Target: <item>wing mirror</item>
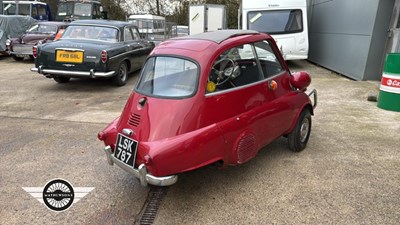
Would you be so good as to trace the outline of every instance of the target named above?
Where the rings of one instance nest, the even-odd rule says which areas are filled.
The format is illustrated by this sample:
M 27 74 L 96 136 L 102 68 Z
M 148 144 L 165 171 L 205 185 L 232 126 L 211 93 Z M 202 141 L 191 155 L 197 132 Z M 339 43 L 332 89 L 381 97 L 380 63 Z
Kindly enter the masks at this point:
M 311 77 L 309 74 L 309 73 L 303 71 L 301 72 L 296 72 L 291 74 L 290 79 L 290 83 L 293 87 L 298 89 L 302 91 L 305 91 L 310 84 L 311 82 Z

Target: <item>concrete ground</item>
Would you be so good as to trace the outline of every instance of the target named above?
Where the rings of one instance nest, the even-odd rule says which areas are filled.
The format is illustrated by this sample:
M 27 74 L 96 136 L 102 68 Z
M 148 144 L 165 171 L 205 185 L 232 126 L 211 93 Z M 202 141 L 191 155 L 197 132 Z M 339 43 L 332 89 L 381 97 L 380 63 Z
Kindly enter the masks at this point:
M 254 159 L 243 165 L 220 170 L 207 167 L 180 175 L 177 183 L 169 188 L 166 196 L 162 202 L 154 224 L 396 224 L 400 221 L 400 113 L 379 109 L 374 102 L 366 101 L 368 94 L 379 92 L 379 82 L 369 82 L 353 81 L 305 61 L 296 61 L 289 64 L 292 71 L 309 71 L 313 79 L 311 87 L 318 90 L 319 104 L 315 111 L 311 136 L 307 147 L 303 152 L 295 153 L 288 150 L 286 139 L 282 138 L 265 147 Z M 131 76 L 126 86 L 117 88 L 105 81 L 77 80 L 61 85 L 28 70 L 33 66 L 32 61 L 14 62 L 10 57 L 0 57 L 0 94 L 3 98 L 0 102 L 0 224 L 134 224 L 146 200 L 149 188 L 141 187 L 138 181 L 119 168 L 108 166 L 102 148 L 102 143 L 96 140 L 96 134 L 120 113 L 137 78 L 137 73 Z M 21 188 L 24 187 L 42 187 L 52 178 L 62 178 L 71 182 L 74 187 L 95 187 L 95 189 L 65 212 L 57 213 L 49 210 Z

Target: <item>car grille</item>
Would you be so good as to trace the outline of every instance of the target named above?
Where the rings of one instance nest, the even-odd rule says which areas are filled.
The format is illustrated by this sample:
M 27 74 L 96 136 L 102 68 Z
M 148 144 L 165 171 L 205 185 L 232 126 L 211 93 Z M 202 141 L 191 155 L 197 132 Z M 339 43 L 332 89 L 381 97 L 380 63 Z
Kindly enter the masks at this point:
M 254 135 L 255 134 L 246 134 L 246 135 L 242 137 L 238 144 L 237 149 L 237 151 L 238 163 L 241 164 L 249 160 L 254 157 L 257 153 L 256 138 Z
M 133 126 L 136 127 L 140 124 L 141 116 L 137 114 L 133 113 L 130 116 L 128 123 Z

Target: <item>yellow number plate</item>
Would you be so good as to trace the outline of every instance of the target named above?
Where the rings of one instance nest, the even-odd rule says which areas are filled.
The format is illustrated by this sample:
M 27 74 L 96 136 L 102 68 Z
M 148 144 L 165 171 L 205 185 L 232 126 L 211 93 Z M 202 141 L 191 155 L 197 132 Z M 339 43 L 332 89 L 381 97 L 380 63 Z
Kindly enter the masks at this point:
M 59 62 L 63 62 L 78 63 L 82 63 L 83 61 L 83 52 L 79 51 L 73 51 L 57 50 L 56 53 L 56 61 Z

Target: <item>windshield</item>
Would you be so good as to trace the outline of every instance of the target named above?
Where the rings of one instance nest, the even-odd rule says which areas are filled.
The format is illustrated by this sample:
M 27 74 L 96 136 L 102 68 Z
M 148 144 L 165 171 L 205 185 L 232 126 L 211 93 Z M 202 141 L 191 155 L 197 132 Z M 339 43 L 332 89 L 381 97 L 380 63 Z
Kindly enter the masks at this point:
M 86 39 L 104 41 L 108 42 L 112 42 L 114 43 L 119 41 L 119 34 L 117 29 L 112 27 L 94 26 L 88 26 L 82 25 L 80 26 L 69 26 L 65 31 L 62 37 L 62 39 L 67 39 L 65 38 L 74 39 Z
M 91 16 L 92 8 L 92 4 L 90 3 L 76 3 L 74 9 L 74 15 L 81 16 Z
M 57 26 L 55 25 L 39 24 L 35 24 L 37 25 L 34 25 L 30 28 L 29 28 L 27 32 L 30 33 L 46 33 L 55 34 L 57 31 Z
M 198 66 L 193 62 L 186 59 L 171 57 L 153 57 L 148 59 L 143 69 L 139 83 L 137 84 L 136 91 L 139 93 L 150 96 L 169 97 L 188 97 L 194 94 L 197 88 L 198 72 Z
M 261 11 L 253 11 L 248 13 L 248 29 L 255 30 L 262 32 L 266 32 L 270 34 L 275 34 L 294 33 L 303 31 L 302 18 L 302 11 L 298 9 L 296 10 L 283 10 Z
M 57 15 L 62 16 L 71 15 L 73 14 L 73 10 L 74 4 L 73 2 L 68 2 L 66 3 L 60 3 L 58 6 L 58 11 Z
M 178 26 L 177 33 L 185 34 L 188 34 L 188 28 L 179 28 Z

